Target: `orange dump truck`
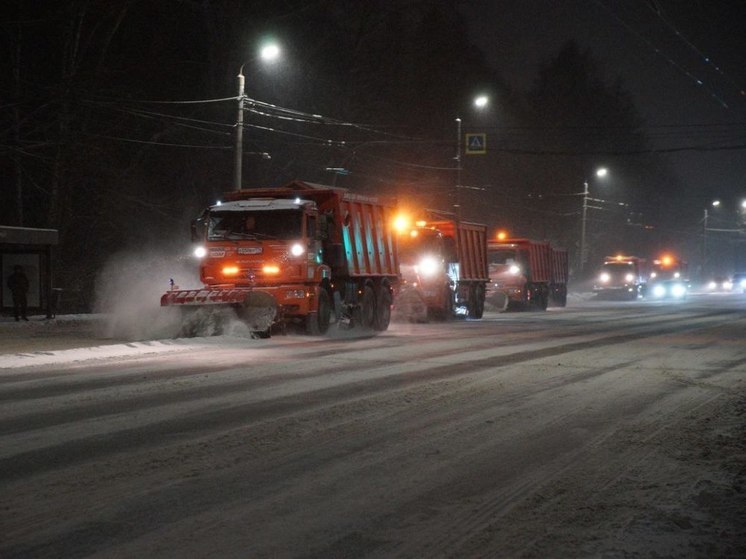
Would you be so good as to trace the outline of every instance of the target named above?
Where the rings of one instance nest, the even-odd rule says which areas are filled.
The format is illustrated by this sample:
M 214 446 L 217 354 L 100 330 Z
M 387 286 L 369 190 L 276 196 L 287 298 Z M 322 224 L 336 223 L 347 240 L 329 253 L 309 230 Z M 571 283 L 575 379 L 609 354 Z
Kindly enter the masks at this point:
M 416 222 L 414 226 L 400 224 L 399 249 L 401 280 L 398 309 L 408 319 L 421 321 L 430 318 L 446 319 L 459 315 L 477 319 L 483 317 L 486 285 L 489 278 L 486 257 L 486 225 L 456 220 L 451 214 L 428 210 L 424 214 L 425 219 Z
M 552 247 L 549 241 L 539 241 L 527 239 L 502 239 L 488 242 L 488 257 L 490 273 L 490 282 L 488 288 L 488 298 L 501 309 L 522 309 L 533 307 L 545 311 L 550 303 L 555 306 L 565 307 L 567 299 L 568 265 L 567 249 Z
M 308 334 L 323 334 L 334 320 L 343 320 L 351 325 L 380 331 L 388 328 L 394 292 L 399 277 L 395 235 L 392 225 L 392 208 L 375 198 L 358 195 L 343 189 L 297 181 L 283 187 L 250 189 L 226 193 L 221 204 L 208 207 L 192 226 L 192 236 L 197 245 L 195 253 L 200 259 L 200 277 L 205 287 L 197 290 L 170 290 L 161 297 L 161 305 L 200 308 L 232 307 L 257 336 L 268 337 L 272 324 L 294 322 L 302 324 Z

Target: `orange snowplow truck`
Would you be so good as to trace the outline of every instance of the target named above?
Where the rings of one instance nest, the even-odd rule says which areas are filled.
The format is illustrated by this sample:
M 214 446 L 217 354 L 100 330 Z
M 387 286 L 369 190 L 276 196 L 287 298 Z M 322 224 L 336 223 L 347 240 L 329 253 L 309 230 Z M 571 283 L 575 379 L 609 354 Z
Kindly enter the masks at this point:
M 398 222 L 401 286 L 397 306 L 402 315 L 411 320 L 423 321 L 429 318 L 448 319 L 454 316 L 467 316 L 478 320 L 483 317 L 486 284 L 489 279 L 486 256 L 486 225 L 456 220 L 453 214 L 426 209 L 422 219 L 411 225 L 405 222 Z
M 198 243 L 195 253 L 200 259 L 200 276 L 205 288 L 197 290 L 172 290 L 162 296 L 161 306 L 174 305 L 188 307 L 231 306 L 258 337 L 268 337 L 272 324 L 294 322 L 303 324 L 307 333 L 315 335 L 326 333 L 332 319 L 348 319 L 350 325 L 380 331 L 388 329 L 394 292 L 399 276 L 392 208 L 374 198 L 355 194 L 343 189 L 296 181 L 284 187 L 243 190 L 225 193 L 222 203 L 207 208 L 192 225 L 193 240 Z
M 490 283 L 488 287 L 488 298 L 501 309 L 526 309 L 532 307 L 545 311 L 550 303 L 555 306 L 565 307 L 567 299 L 568 263 L 568 254 L 566 249 L 552 247 L 549 241 L 539 241 L 527 239 L 502 239 L 488 242 L 488 257 L 490 272 Z

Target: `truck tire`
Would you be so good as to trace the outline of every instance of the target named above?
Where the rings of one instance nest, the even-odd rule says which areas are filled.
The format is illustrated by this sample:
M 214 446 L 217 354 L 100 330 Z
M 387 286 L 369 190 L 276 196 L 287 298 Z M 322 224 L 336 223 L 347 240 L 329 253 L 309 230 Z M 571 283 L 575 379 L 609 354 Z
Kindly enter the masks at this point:
M 326 333 L 329 327 L 331 314 L 331 304 L 329 295 L 325 288 L 320 288 L 318 294 L 317 311 L 310 313 L 305 320 L 306 333 L 309 335 L 322 335 Z
M 365 329 L 371 329 L 375 328 L 377 310 L 375 293 L 373 289 L 370 285 L 363 286 L 363 291 L 359 305 L 359 326 Z
M 443 289 L 443 306 L 439 308 L 434 308 L 432 307 L 428 308 L 428 318 L 429 318 L 435 321 L 447 321 L 452 319 L 454 315 L 454 296 L 453 292 L 449 286 L 445 286 Z
M 481 319 L 484 313 L 485 293 L 484 285 L 475 285 L 470 291 L 468 313 L 469 318 L 474 319 Z
M 548 307 L 548 299 L 549 297 L 547 291 L 538 291 L 535 296 L 534 302 L 535 302 L 537 309 L 542 311 L 546 311 Z
M 376 300 L 375 329 L 379 331 L 386 331 L 389 325 L 391 318 L 391 314 L 392 296 L 387 286 L 380 286 Z

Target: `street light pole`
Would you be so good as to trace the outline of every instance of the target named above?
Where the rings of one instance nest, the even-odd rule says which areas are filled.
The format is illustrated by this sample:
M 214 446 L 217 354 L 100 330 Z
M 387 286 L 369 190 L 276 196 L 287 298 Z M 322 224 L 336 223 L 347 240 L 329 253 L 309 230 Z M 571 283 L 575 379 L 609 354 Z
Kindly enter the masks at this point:
M 581 226 L 581 235 L 579 251 L 579 268 L 581 275 L 584 271 L 586 256 L 586 225 L 589 191 L 589 184 L 587 179 L 584 184 Z
M 455 121 L 457 124 L 457 149 L 455 158 L 457 166 L 457 178 L 455 187 L 456 189 L 455 204 L 457 217 L 460 221 L 461 215 L 461 184 L 462 162 L 461 156 L 462 152 L 462 122 L 460 118 L 456 118 Z
M 707 241 L 708 219 L 708 209 L 706 208 L 704 209 L 703 230 L 702 259 L 702 273 L 703 279 L 706 274 L 707 264 Z
M 242 176 L 243 135 L 244 103 L 244 92 L 245 78 L 243 74 L 243 65 L 242 65 L 237 76 L 238 90 L 236 127 L 235 134 L 234 159 L 234 190 L 241 190 Z
M 589 181 L 585 179 L 584 183 L 581 228 L 580 248 L 579 253 L 579 271 L 582 276 L 585 268 L 585 263 L 587 259 L 587 246 L 586 242 L 587 222 L 587 216 L 589 196 Z M 603 167 L 599 167 L 595 173 L 596 177 L 603 178 L 608 175 L 608 170 Z
M 238 94 L 237 99 L 237 109 L 234 152 L 234 190 L 241 190 L 242 186 L 243 139 L 244 108 L 245 104 L 245 78 L 243 72 L 245 64 L 242 64 L 237 75 Z M 260 52 L 260 58 L 266 62 L 271 62 L 277 60 L 280 55 L 280 47 L 276 44 L 271 42 L 264 45 Z

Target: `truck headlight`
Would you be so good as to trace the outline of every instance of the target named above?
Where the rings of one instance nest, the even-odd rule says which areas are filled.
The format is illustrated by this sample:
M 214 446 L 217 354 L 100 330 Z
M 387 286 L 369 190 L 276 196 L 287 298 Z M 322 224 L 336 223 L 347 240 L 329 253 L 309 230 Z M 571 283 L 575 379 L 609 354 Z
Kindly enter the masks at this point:
M 292 245 L 290 249 L 290 253 L 294 256 L 301 256 L 305 251 L 304 247 L 299 243 L 296 243 Z
M 423 257 L 416 268 L 418 274 L 425 276 L 432 276 L 436 275 L 439 269 L 439 262 L 435 258 L 431 257 Z
M 629 273 L 625 275 L 625 281 L 630 282 L 634 281 L 635 277 L 633 274 Z
M 194 249 L 193 253 L 196 258 L 204 258 L 207 254 L 207 249 L 203 246 L 199 246 Z
M 599 277 L 599 281 L 602 283 L 608 283 L 610 279 L 610 275 L 607 273 L 601 273 Z
M 515 265 L 510 265 L 508 272 L 512 275 L 517 275 L 521 273 L 521 269 L 519 266 Z
M 681 284 L 674 284 L 671 288 L 671 295 L 676 298 L 681 298 L 685 296 L 687 290 L 685 285 Z
M 666 294 L 666 290 L 664 286 L 660 285 L 656 285 L 653 289 L 653 296 L 657 298 L 661 298 L 665 296 Z

